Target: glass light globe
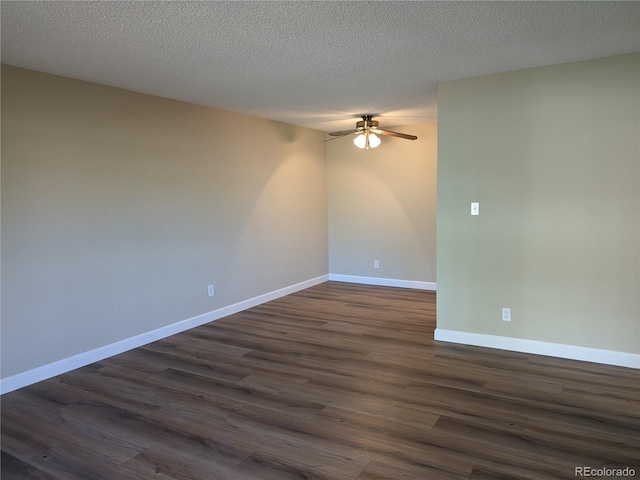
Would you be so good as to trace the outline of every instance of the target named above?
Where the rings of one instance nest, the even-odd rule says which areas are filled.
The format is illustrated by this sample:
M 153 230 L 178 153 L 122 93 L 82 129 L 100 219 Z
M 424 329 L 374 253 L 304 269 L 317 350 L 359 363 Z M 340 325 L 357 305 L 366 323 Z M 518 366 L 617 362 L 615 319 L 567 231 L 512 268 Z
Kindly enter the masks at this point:
M 366 136 L 363 134 L 359 134 L 353 141 L 353 143 L 359 148 L 360 148 L 364 149 L 366 145 Z

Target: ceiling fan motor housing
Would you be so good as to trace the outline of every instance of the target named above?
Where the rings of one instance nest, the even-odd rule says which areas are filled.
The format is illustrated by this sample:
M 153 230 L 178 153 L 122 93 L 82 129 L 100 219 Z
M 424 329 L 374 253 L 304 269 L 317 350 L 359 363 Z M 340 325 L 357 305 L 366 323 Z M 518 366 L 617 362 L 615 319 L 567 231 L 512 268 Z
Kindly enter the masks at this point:
M 360 130 L 365 129 L 377 128 L 379 124 L 379 122 L 371 119 L 371 116 L 362 116 L 363 120 L 356 123 L 356 129 Z

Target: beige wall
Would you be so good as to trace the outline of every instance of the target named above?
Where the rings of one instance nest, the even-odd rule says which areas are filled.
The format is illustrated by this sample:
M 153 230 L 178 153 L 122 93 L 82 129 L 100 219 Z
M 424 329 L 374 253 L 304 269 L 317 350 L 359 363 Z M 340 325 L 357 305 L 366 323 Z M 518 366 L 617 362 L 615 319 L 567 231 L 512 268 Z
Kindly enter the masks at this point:
M 640 354 L 640 170 L 640 55 L 635 54 L 514 72 L 441 84 L 438 93 L 439 112 L 438 227 L 438 328 Z M 501 322 L 501 307 L 512 308 L 512 322 Z M 469 216 L 471 201 L 480 201 L 480 217 Z
M 435 123 L 395 127 L 389 129 L 417 135 L 419 139 L 412 141 L 382 136 L 382 143 L 377 149 L 363 150 L 354 147 L 351 137 L 333 140 L 327 143 L 328 176 L 330 267 L 331 274 L 347 275 L 427 282 L 436 282 L 436 250 L 435 246 L 436 206 L 436 176 L 437 128 Z M 373 269 L 373 260 L 380 260 L 380 269 Z
M 325 135 L 321 132 L 69 79 L 2 66 L 2 378 L 328 273 Z M 215 284 L 216 296 L 207 298 L 207 284 Z

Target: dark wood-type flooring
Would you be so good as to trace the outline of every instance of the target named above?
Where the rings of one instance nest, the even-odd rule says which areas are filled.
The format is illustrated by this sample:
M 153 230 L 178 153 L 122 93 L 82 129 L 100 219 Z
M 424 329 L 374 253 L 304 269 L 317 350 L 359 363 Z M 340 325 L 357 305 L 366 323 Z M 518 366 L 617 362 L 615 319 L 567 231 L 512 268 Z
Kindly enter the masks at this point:
M 640 391 L 637 370 L 504 351 L 434 342 L 435 294 L 430 292 L 329 282 L 2 396 L 2 478 L 119 480 L 162 479 L 253 480 L 524 479 L 575 478 L 575 466 L 634 467 L 640 478 Z

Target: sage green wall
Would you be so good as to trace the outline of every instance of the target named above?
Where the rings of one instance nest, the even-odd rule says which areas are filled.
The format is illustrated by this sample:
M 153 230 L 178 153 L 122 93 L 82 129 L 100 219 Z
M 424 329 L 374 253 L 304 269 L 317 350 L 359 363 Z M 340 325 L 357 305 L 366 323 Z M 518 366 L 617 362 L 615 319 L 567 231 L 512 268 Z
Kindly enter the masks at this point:
M 438 273 L 438 328 L 640 354 L 640 137 L 640 55 L 634 54 L 442 83 L 438 91 L 439 117 L 437 257 Z M 501 307 L 512 308 L 512 322 L 501 322 Z M 480 217 L 469 216 L 472 201 L 480 202 Z
M 374 149 L 364 150 L 354 147 L 352 138 L 342 138 L 327 142 L 329 218 L 329 271 L 334 274 L 429 282 L 436 282 L 436 181 L 437 127 L 434 123 L 395 127 L 389 129 L 419 136 L 415 141 L 384 137 L 380 146 Z M 373 269 L 373 260 L 380 260 L 380 269 Z
M 317 131 L 3 65 L 2 74 L 2 374 L 3 378 L 328 273 L 325 134 Z M 215 284 L 216 296 L 207 297 L 207 284 Z

